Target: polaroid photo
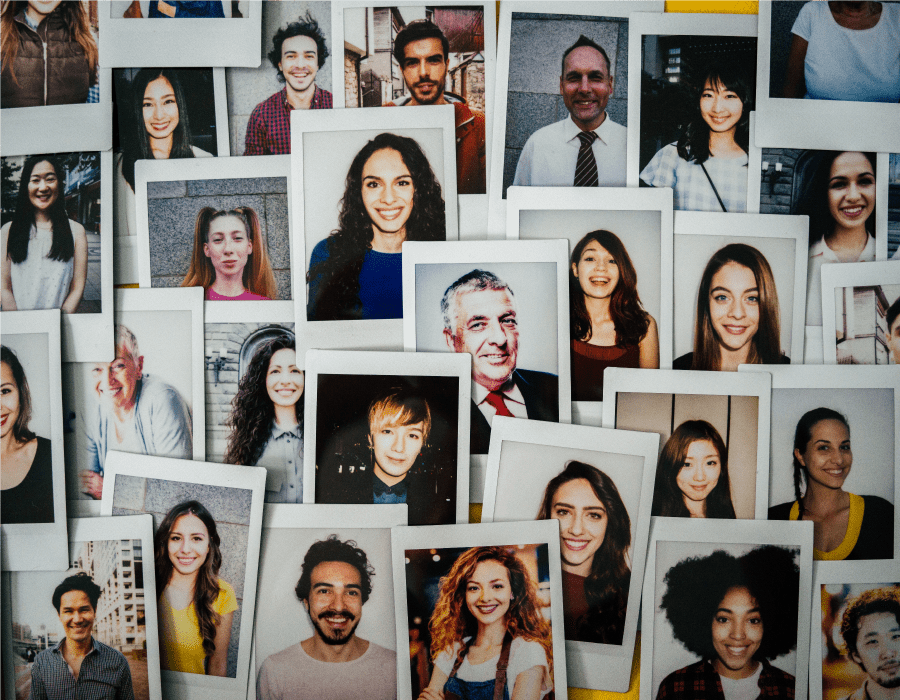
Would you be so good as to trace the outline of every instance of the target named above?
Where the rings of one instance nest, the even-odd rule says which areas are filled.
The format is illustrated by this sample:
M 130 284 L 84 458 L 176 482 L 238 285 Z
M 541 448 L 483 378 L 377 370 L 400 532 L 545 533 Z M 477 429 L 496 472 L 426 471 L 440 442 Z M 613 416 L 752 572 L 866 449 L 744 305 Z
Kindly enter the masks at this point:
M 228 121 L 232 156 L 248 155 L 277 155 L 290 153 L 290 113 L 292 109 L 332 109 L 332 65 L 343 65 L 334 52 L 340 45 L 333 37 L 330 3 L 325 1 L 284 0 L 280 2 L 262 2 L 262 40 L 258 63 L 251 67 L 230 67 L 225 69 L 228 100 Z
M 664 2 L 652 1 L 626 3 L 561 1 L 551 3 L 530 1 L 500 6 L 499 14 L 497 84 L 494 109 L 499 117 L 492 123 L 489 237 L 502 238 L 507 220 L 507 190 L 511 185 L 569 187 L 574 185 L 581 143 L 578 137 L 582 131 L 595 133 L 591 147 L 596 175 L 578 184 L 619 187 L 626 185 L 626 131 L 629 123 L 628 104 L 628 55 L 629 17 L 634 11 L 663 12 Z M 587 108 L 575 104 L 575 97 L 582 76 L 596 73 L 600 79 Z M 571 67 L 564 60 L 574 50 L 579 64 Z M 548 58 L 535 70 L 535 55 L 542 55 Z
M 136 67 L 156 62 L 162 57 L 165 65 L 177 67 L 215 66 L 258 66 L 261 32 L 261 7 L 264 3 L 251 1 L 186 3 L 175 0 L 115 0 L 101 3 L 99 16 L 102 65 L 109 68 Z
M 772 147 L 821 148 L 836 142 L 843 148 L 865 151 L 900 151 L 900 132 L 897 128 L 897 103 L 900 98 L 900 78 L 897 71 L 900 40 L 900 6 L 892 2 L 858 6 L 854 9 L 836 5 L 833 12 L 828 3 L 780 1 L 759 3 L 758 16 L 759 45 L 757 72 L 756 108 L 757 112 L 756 135 L 758 141 Z
M 407 524 L 406 504 L 335 505 L 306 504 L 302 507 L 278 504 L 265 507 L 257 595 L 258 599 L 247 700 L 277 696 L 279 689 L 290 688 L 297 697 L 396 698 L 398 651 L 405 657 L 404 637 L 396 637 L 390 528 Z M 336 649 L 354 650 L 358 657 L 349 662 L 333 656 Z M 335 597 L 344 602 L 343 621 L 333 611 Z M 428 652 L 419 642 L 420 658 Z
M 408 503 L 410 523 L 416 525 L 466 523 L 469 519 L 469 471 L 470 357 L 441 354 L 361 351 L 310 351 L 306 355 L 304 470 L 304 503 L 340 504 Z
M 517 681 L 539 689 L 541 696 L 553 691 L 558 698 L 567 692 L 562 586 L 559 564 L 559 533 L 557 523 L 544 521 L 426 527 L 401 527 L 392 529 L 392 542 L 397 639 L 406 634 L 430 648 L 432 665 L 427 659 L 417 658 L 415 664 L 398 664 L 398 697 L 417 697 L 427 688 L 465 698 L 475 682 L 491 697 L 501 671 L 495 671 L 503 657 L 507 658 L 506 689 L 500 696 L 510 698 Z M 492 634 L 507 628 L 500 649 L 492 652 L 474 646 L 479 636 Z M 470 663 L 470 654 L 481 654 L 484 662 Z
M 291 262 L 289 186 L 290 156 L 259 156 L 251 159 L 229 157 L 162 161 L 140 161 L 136 164 L 139 259 L 140 283 L 142 287 L 166 287 L 195 286 L 204 287 L 204 300 L 218 302 L 290 300 L 295 296 L 300 280 L 292 281 Z M 179 232 L 173 240 L 172 231 Z
M 765 519 L 768 505 L 771 379 L 766 373 L 748 374 L 611 368 L 604 385 L 603 427 L 656 433 L 660 435 L 660 456 L 657 466 L 651 515 L 725 519 Z M 690 472 L 681 476 L 685 462 L 691 465 Z
M 629 42 L 629 75 L 646 75 L 647 79 L 630 81 L 628 94 L 630 118 L 641 128 L 628 130 L 628 186 L 672 187 L 674 192 L 674 210 L 739 213 L 747 211 L 749 120 L 754 95 L 757 22 L 752 15 L 697 14 L 646 14 L 633 14 Z M 717 155 L 710 153 L 708 134 L 724 130 L 731 135 L 717 146 Z M 736 95 L 727 108 L 716 109 L 727 93 Z
M 15 314 L 3 314 L 2 337 L 2 422 L 5 434 L 9 432 L 10 446 L 4 449 L 2 468 L 3 491 L 0 506 L 0 523 L 2 527 L 2 570 L 7 571 L 34 570 L 65 570 L 67 558 L 67 533 L 60 365 L 60 313 L 57 309 Z
M 137 700 L 162 700 L 157 628 L 157 600 L 153 570 L 144 557 L 153 553 L 152 517 L 142 516 L 70 519 L 66 566 L 52 572 L 14 572 L 6 575 L 4 586 L 8 591 L 8 603 L 3 614 L 12 624 L 3 632 L 5 697 L 23 700 L 33 697 L 76 697 L 76 682 L 61 655 L 66 651 L 92 650 L 79 667 L 78 687 L 105 688 L 110 697 L 133 697 Z M 40 688 L 31 688 L 35 679 L 39 680 Z
M 492 432 L 481 522 L 517 521 L 534 513 L 536 519 L 559 520 L 568 682 L 575 687 L 620 692 L 628 691 L 631 673 L 650 520 L 650 508 L 659 443 L 659 435 L 582 426 L 518 420 L 497 416 Z
M 221 698 L 246 698 L 265 486 L 265 469 L 112 452 L 108 453 L 101 514 L 117 516 L 150 513 L 154 518 L 155 542 L 168 542 L 162 556 L 155 561 L 155 574 L 168 583 L 158 594 L 159 609 L 160 662 L 166 697 L 207 698 L 212 693 Z M 219 589 L 215 602 L 204 611 L 202 617 L 218 615 L 220 621 L 215 635 L 202 632 L 195 609 L 186 614 L 192 603 L 169 585 L 176 571 L 183 577 L 193 577 L 195 585 L 202 570 L 204 585 L 216 579 Z M 203 642 L 213 642 L 215 649 L 212 653 L 205 652 Z
M 115 284 L 138 284 L 138 272 L 135 163 L 139 160 L 167 160 L 177 158 L 207 158 L 227 155 L 229 151 L 225 79 L 224 68 L 126 68 L 112 71 L 116 92 L 118 140 L 114 161 L 115 173 L 114 185 L 116 250 Z
M 3 157 L 3 200 L 9 204 L 9 221 L 2 229 L 3 286 L 2 305 L 5 319 L 12 310 L 62 309 L 62 357 L 67 363 L 110 359 L 113 319 L 112 157 L 108 151 L 78 151 L 52 154 L 45 153 Z M 39 226 L 35 223 L 39 215 L 42 219 Z M 58 232 L 54 236 L 54 220 Z
M 446 105 L 412 110 L 337 110 L 327 113 L 307 112 L 292 119 L 292 157 L 294 260 L 302 261 L 303 279 L 310 282 L 295 295 L 298 334 L 303 340 L 303 349 L 320 348 L 396 350 L 402 349 L 402 305 L 401 246 L 404 240 L 442 241 L 459 239 L 453 110 Z M 418 192 L 414 201 L 409 187 Z M 348 273 L 352 280 L 342 281 Z
M 640 700 L 683 694 L 681 689 L 726 687 L 750 695 L 761 691 L 771 698 L 806 697 L 808 680 L 810 605 L 812 582 L 813 527 L 809 521 L 788 526 L 765 522 L 691 522 L 675 518 L 654 518 L 642 602 L 641 686 Z
M 895 505 L 900 501 L 900 483 L 896 467 L 900 462 L 900 442 L 896 438 L 900 424 L 900 374 L 864 366 L 772 366 L 744 365 L 741 371 L 770 373 L 772 378 L 772 417 L 770 468 L 769 520 L 794 520 L 800 517 L 799 491 L 805 496 L 825 488 L 833 493 L 835 488 L 847 492 L 849 499 L 849 518 L 843 538 L 829 551 L 814 550 L 815 560 L 836 561 L 844 559 L 900 559 L 900 522 L 894 516 Z M 830 463 L 833 473 L 827 475 L 829 482 L 811 476 L 811 468 L 826 469 Z
M 62 363 L 64 432 L 68 509 L 72 515 L 85 516 L 99 515 L 108 450 L 200 461 L 204 460 L 204 378 L 202 329 L 203 317 L 202 293 L 196 288 L 179 289 L 116 289 L 114 352 L 112 361 L 100 363 Z
M 900 209 L 888 209 L 885 219 L 878 217 L 879 224 L 883 224 L 882 229 L 886 230 L 887 246 L 887 259 L 894 260 L 900 260 Z M 900 197 L 900 153 L 887 154 L 888 176 L 886 185 L 879 183 L 877 190 L 882 197 L 895 198 Z
M 344 0 L 331 3 L 334 45 L 345 47 L 345 61 L 331 63 L 336 107 L 417 106 L 443 104 L 453 104 L 456 135 L 456 167 L 460 238 L 484 238 L 488 212 L 487 184 L 490 180 L 488 162 L 492 130 L 496 45 L 496 8 L 494 3 L 483 0 L 440 0 L 425 5 L 419 0 L 400 0 L 392 4 L 381 4 L 373 0 L 362 6 L 358 0 Z M 376 31 L 375 27 L 392 26 L 391 32 Z
M 871 263 L 828 264 L 822 267 L 822 299 L 824 364 L 858 364 L 879 365 L 900 364 L 900 266 L 893 260 Z
M 507 238 L 526 240 L 556 238 L 567 238 L 570 252 L 569 303 L 582 320 L 584 328 L 571 328 L 572 385 L 573 421 L 580 424 L 600 425 L 604 369 L 609 366 L 626 366 L 650 368 L 671 368 L 673 267 L 672 262 L 672 191 L 628 188 L 575 189 L 569 188 L 510 187 L 507 196 Z M 614 283 L 601 279 L 594 295 L 590 275 L 596 270 L 602 273 L 609 262 L 593 258 L 604 253 L 617 261 L 619 273 L 629 279 L 619 289 L 619 294 L 630 294 L 629 306 L 645 312 L 632 340 L 625 348 L 616 347 L 616 333 L 603 346 L 588 342 L 594 337 L 584 301 L 590 298 L 611 298 L 618 286 L 619 276 Z
M 900 675 L 897 661 L 900 632 L 900 583 L 895 564 L 876 562 L 848 562 L 826 565 L 816 564 L 814 575 L 811 628 L 810 700 L 862 700 L 867 697 L 881 696 L 889 698 L 896 694 Z
M 98 40 L 98 7 L 106 4 L 95 0 L 79 0 L 45 6 L 21 4 L 4 7 L 4 35 L 8 18 L 15 59 L 9 67 L 4 56 L 1 104 L 3 125 L 0 147 L 3 157 L 35 153 L 109 150 L 112 145 L 112 108 L 110 71 L 99 67 Z
M 734 371 L 743 363 L 777 364 L 800 363 L 804 356 L 804 308 L 806 300 L 806 280 L 808 221 L 804 216 L 676 212 L 674 227 L 674 268 L 679 272 L 679 281 L 674 290 L 674 369 Z

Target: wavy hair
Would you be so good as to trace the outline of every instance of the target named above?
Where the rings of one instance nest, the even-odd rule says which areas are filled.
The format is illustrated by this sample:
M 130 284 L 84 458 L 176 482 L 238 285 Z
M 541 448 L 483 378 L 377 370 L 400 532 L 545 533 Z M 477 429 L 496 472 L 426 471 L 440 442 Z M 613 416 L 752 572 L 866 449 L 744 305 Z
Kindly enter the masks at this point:
M 157 529 L 154 539 L 154 552 L 157 595 L 162 596 L 172 576 L 174 568 L 169 557 L 168 544 L 171 531 L 180 517 L 190 514 L 200 519 L 206 527 L 209 535 L 209 550 L 206 558 L 198 571 L 194 582 L 193 601 L 199 625 L 199 630 L 205 655 L 209 657 L 216 651 L 215 643 L 216 629 L 220 622 L 220 616 L 212 609 L 220 590 L 218 575 L 222 562 L 222 557 L 216 523 L 209 511 L 195 499 L 179 503 L 169 510 Z
M 340 204 L 339 225 L 327 239 L 327 257 L 310 268 L 307 278 L 307 282 L 317 282 L 318 292 L 309 301 L 309 320 L 349 320 L 361 318 L 361 310 L 359 278 L 366 252 L 370 249 L 374 235 L 372 224 L 362 199 L 362 173 L 365 165 L 375 152 L 385 149 L 397 150 L 410 173 L 414 189 L 412 210 L 406 225 L 406 241 L 437 241 L 446 239 L 445 207 L 441 188 L 424 152 L 414 139 L 390 133 L 381 133 L 368 142 L 353 159 L 345 183 L 345 191 Z
M 584 591 L 588 604 L 588 611 L 575 622 L 579 641 L 613 644 L 621 644 L 624 631 L 626 608 L 631 572 L 628 552 L 631 545 L 631 520 L 615 484 L 603 471 L 583 462 L 573 460 L 568 462 L 562 472 L 552 479 L 545 489 L 537 519 L 542 520 L 552 519 L 554 499 L 559 488 L 570 481 L 582 479 L 588 482 L 594 494 L 606 510 L 607 524 L 603 542 L 592 557 L 590 572 L 584 583 Z
M 688 420 L 679 425 L 666 442 L 659 459 L 656 475 L 651 514 L 657 516 L 690 517 L 690 513 L 684 502 L 684 496 L 676 482 L 677 477 L 684 464 L 686 456 L 691 444 L 698 441 L 710 441 L 719 454 L 720 466 L 720 475 L 717 483 L 706 499 L 706 518 L 734 519 L 736 517 L 730 490 L 730 479 L 727 465 L 728 459 L 727 448 L 717 429 L 705 420 Z
M 209 230 L 212 222 L 221 217 L 232 216 L 241 220 L 252 245 L 252 250 L 245 265 L 242 278 L 243 284 L 250 292 L 272 299 L 277 299 L 278 291 L 269 260 L 266 245 L 262 238 L 260 221 L 255 210 L 250 207 L 238 207 L 228 210 L 217 210 L 211 207 L 204 207 L 199 211 L 195 225 L 193 250 L 189 269 L 180 287 L 202 286 L 206 290 L 215 283 L 216 273 L 211 261 L 204 251 L 204 244 L 209 243 Z
M 591 242 L 595 242 L 609 252 L 616 262 L 619 272 L 619 280 L 610 298 L 609 311 L 616 331 L 616 346 L 622 348 L 638 345 L 646 335 L 650 324 L 650 315 L 643 309 L 637 289 L 637 276 L 634 266 L 622 241 L 613 233 L 607 230 L 597 230 L 588 233 L 575 245 L 571 257 L 571 274 L 569 278 L 570 296 L 570 326 L 572 339 L 584 341 L 590 340 L 592 333 L 591 320 L 586 308 L 584 293 L 575 274 L 575 270 L 585 249 Z
M 742 114 L 736 126 L 734 137 L 735 142 L 746 153 L 749 149 L 749 130 L 750 112 L 754 109 L 753 98 L 754 90 L 752 82 L 744 67 L 733 61 L 717 61 L 709 64 L 697 72 L 691 83 L 691 116 L 677 142 L 677 150 L 680 157 L 686 161 L 702 164 L 711 156 L 709 148 L 710 134 L 709 125 L 704 121 L 700 108 L 701 97 L 707 83 L 736 93 L 742 104 Z
M 27 379 L 23 368 L 15 352 L 6 345 L 1 345 L 0 350 L 0 362 L 7 364 L 12 373 L 19 397 L 19 412 L 16 420 L 12 427 L 12 435 L 17 443 L 22 444 L 29 442 L 37 436 L 29 428 L 32 411 L 32 403 Z
M 805 214 L 810 217 L 809 226 L 809 241 L 810 247 L 832 232 L 834 228 L 835 222 L 830 212 L 828 190 L 831 177 L 831 169 L 835 160 L 840 156 L 850 151 L 824 151 L 817 165 L 810 181 L 808 198 L 798 206 L 796 214 Z M 870 236 L 875 237 L 876 233 L 875 224 L 875 208 L 865 222 L 865 227 Z M 871 165 L 873 176 L 877 177 L 877 161 L 876 154 L 872 152 L 862 152 Z
M 66 28 L 68 40 L 79 44 L 83 51 L 88 64 L 91 85 L 95 85 L 99 54 L 97 45 L 92 34 L 88 16 L 83 3 L 79 1 L 66 1 L 59 4 L 54 10 L 52 14 L 61 18 Z M 28 2 L 20 1 L 4 0 L 0 6 L 0 60 L 2 60 L 3 71 L 7 71 L 15 84 L 19 84 L 14 71 L 14 64 L 20 44 L 19 26 L 15 19 L 19 13 L 27 8 Z
M 48 162 L 53 168 L 57 177 L 57 198 L 49 207 L 47 212 L 52 226 L 52 243 L 46 258 L 53 260 L 68 261 L 74 256 L 74 238 L 65 205 L 65 193 L 66 173 L 59 161 L 52 156 L 45 155 L 30 156 L 23 165 L 17 194 L 15 211 L 8 231 L 7 256 L 13 263 L 23 263 L 27 257 L 31 228 L 35 223 L 35 212 L 29 196 L 29 183 L 34 169 L 40 162 Z
M 232 411 L 226 423 L 232 429 L 223 461 L 227 464 L 253 466 L 259 460 L 270 436 L 275 415 L 274 406 L 266 388 L 266 378 L 270 361 L 273 355 L 280 350 L 289 349 L 296 350 L 295 340 L 287 335 L 281 335 L 259 344 L 244 375 L 240 380 L 237 393 L 232 400 Z M 304 403 L 302 395 L 294 406 L 297 422 L 301 429 L 304 423 Z
M 795 432 L 792 455 L 793 477 L 795 496 L 800 508 L 799 520 L 803 518 L 804 507 L 803 500 L 804 488 L 808 483 L 808 469 L 798 459 L 795 452 L 804 453 L 812 437 L 812 429 L 820 422 L 826 420 L 837 420 L 845 426 L 849 435 L 850 429 L 849 422 L 845 416 L 837 411 L 826 407 L 818 407 L 807 412 L 799 419 Z
M 447 575 L 440 579 L 439 597 L 429 623 L 432 659 L 436 659 L 442 651 L 452 652 L 454 645 L 459 644 L 457 658 L 464 657 L 477 636 L 478 624 L 466 605 L 466 585 L 473 575 L 478 564 L 487 561 L 496 561 L 507 569 L 513 597 L 506 615 L 507 633 L 514 639 L 518 637 L 540 643 L 544 650 L 552 675 L 553 665 L 551 626 L 543 617 L 539 609 L 536 587 L 522 561 L 513 553 L 502 547 L 492 546 L 488 547 L 474 547 L 463 552 L 456 560 Z M 468 644 L 463 641 L 465 637 L 470 637 Z
M 783 356 L 780 338 L 780 314 L 777 292 L 771 267 L 763 254 L 754 247 L 741 243 L 733 243 L 723 247 L 711 257 L 703 273 L 698 291 L 694 337 L 694 348 L 691 369 L 718 371 L 721 366 L 722 343 L 712 324 L 710 308 L 710 292 L 714 275 L 729 263 L 735 263 L 751 270 L 755 278 L 759 300 L 759 319 L 758 328 L 752 339 L 748 360 L 748 364 L 780 364 Z

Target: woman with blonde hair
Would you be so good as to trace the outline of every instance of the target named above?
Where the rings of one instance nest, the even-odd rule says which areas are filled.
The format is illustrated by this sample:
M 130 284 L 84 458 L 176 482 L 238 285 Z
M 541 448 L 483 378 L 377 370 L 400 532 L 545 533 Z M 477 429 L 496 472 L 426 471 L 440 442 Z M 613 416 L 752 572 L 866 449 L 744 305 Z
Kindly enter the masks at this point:
M 512 700 L 538 700 L 553 690 L 552 640 L 550 626 L 541 613 L 535 584 L 519 558 L 505 547 L 473 547 L 459 555 L 448 574 L 440 580 L 440 594 L 429 624 L 434 669 L 429 683 L 419 696 L 420 700 L 443 700 L 447 698 L 472 698 L 491 697 Z M 503 684 L 502 690 L 496 686 L 498 682 Z
M 195 226 L 193 251 L 189 270 L 181 287 L 201 286 L 206 290 L 205 299 L 212 301 L 251 300 L 268 300 L 277 298 L 277 290 L 273 273 L 269 261 L 265 243 L 262 239 L 260 222 L 255 210 L 249 207 L 239 207 L 229 210 L 218 210 L 205 206 L 199 213 Z

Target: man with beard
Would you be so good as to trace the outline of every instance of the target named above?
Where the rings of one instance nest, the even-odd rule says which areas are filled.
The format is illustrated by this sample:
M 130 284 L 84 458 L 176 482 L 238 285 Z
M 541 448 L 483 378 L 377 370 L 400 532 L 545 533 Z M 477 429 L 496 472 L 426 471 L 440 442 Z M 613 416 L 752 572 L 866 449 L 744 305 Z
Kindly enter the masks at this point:
M 900 700 L 900 589 L 891 587 L 867 590 L 849 601 L 842 618 L 841 631 L 850 658 L 867 674 L 867 678 L 859 688 L 844 700 Z
M 351 540 L 343 542 L 334 534 L 325 540 L 315 542 L 306 554 L 295 592 L 307 612 L 315 633 L 311 637 L 268 657 L 260 669 L 257 685 L 257 700 L 351 700 L 358 698 L 368 700 L 394 700 L 396 696 L 396 653 L 355 635 L 361 618 L 362 608 L 371 594 L 374 571 L 367 559 L 366 553 Z

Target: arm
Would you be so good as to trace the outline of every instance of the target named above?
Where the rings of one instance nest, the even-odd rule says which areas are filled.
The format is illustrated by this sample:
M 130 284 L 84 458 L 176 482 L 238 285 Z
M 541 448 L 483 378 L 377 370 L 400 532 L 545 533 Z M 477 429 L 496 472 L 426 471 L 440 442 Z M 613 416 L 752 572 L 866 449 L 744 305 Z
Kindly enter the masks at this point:
M 161 383 L 157 382 L 152 386 L 153 397 L 141 396 L 139 400 L 150 400 L 148 429 L 151 437 L 150 443 L 152 447 L 154 456 L 162 456 L 183 459 L 191 459 L 193 450 L 192 429 L 192 420 L 189 408 L 177 390 L 168 384 Z
M 428 685 L 419 696 L 419 700 L 444 700 L 444 695 L 443 688 L 449 676 L 435 664 L 432 676 Z
M 76 222 L 70 222 L 74 224 L 72 232 L 74 240 L 74 272 L 69 292 L 61 308 L 62 313 L 75 313 L 80 305 L 84 291 L 87 273 L 87 261 L 88 255 L 86 234 L 84 227 Z
M 28 700 L 47 700 L 48 696 L 41 676 L 41 668 L 38 663 L 32 663 L 31 674 L 31 682 Z
M 805 59 L 808 47 L 808 41 L 793 33 L 785 74 L 783 92 L 784 98 L 803 98 L 806 92 L 805 79 Z
M 257 105 L 249 117 L 245 134 L 245 145 L 244 156 L 253 155 L 265 155 L 267 153 L 263 146 L 266 133 L 264 121 L 259 115 L 260 110 L 262 105 Z
M 215 647 L 215 651 L 209 658 L 207 668 L 207 675 L 224 677 L 227 673 L 227 666 L 228 648 L 231 636 L 231 629 L 233 618 L 233 611 L 220 616 L 214 641 Z
M 11 223 L 7 223 L 0 232 L 0 256 L 2 256 L 2 269 L 0 269 L 0 273 L 2 273 L 2 288 L 0 288 L 0 309 L 7 311 L 13 311 L 17 309 L 12 287 L 11 276 L 11 261 L 7 254 L 7 247 L 9 231 Z
M 516 677 L 511 700 L 539 700 L 541 693 L 541 683 L 544 673 L 544 666 L 534 666 L 519 673 Z
M 520 154 L 512 184 L 515 186 L 530 186 L 532 178 L 532 163 L 534 148 L 534 144 L 533 140 L 530 136 Z
M 132 679 L 129 666 L 126 660 L 122 658 L 120 682 L 116 694 L 116 700 L 135 700 Z
M 658 328 L 655 320 L 650 316 L 649 318 L 650 322 L 646 334 L 639 344 L 639 368 L 659 369 L 660 364 L 660 354 L 659 345 Z

